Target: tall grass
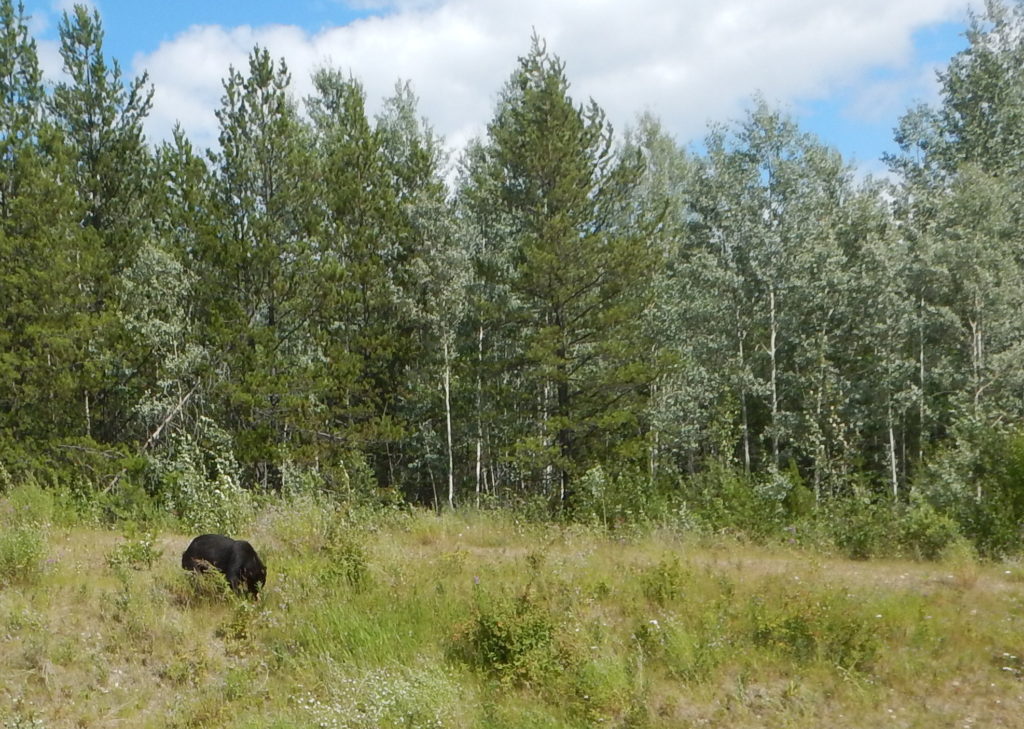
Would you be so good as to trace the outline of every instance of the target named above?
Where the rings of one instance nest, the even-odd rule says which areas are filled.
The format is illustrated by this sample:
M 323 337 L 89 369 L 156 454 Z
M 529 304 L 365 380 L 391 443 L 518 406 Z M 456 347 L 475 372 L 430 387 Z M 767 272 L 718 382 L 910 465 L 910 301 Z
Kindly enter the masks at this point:
M 192 534 L 115 530 L 26 518 L 22 525 L 38 540 L 30 579 L 10 579 L 0 591 L 0 726 L 61 727 L 583 727 L 952 726 L 971 716 L 977 726 L 1014 726 L 1022 710 L 1020 614 L 1024 577 L 1018 564 L 982 564 L 964 552 L 945 562 L 864 561 L 659 532 L 614 533 L 581 527 L 538 526 L 498 513 L 435 514 L 390 511 L 382 516 L 306 497 L 266 504 L 243 535 L 261 551 L 270 576 L 259 603 L 232 594 L 215 573 L 199 577 L 181 570 L 177 560 Z M 0 498 L 0 516 L 16 513 Z

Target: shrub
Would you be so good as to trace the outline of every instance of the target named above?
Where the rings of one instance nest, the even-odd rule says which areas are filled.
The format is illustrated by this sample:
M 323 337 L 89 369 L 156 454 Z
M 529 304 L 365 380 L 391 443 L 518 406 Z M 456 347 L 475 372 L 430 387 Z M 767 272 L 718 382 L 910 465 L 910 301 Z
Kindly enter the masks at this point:
M 791 592 L 784 595 L 772 593 L 754 595 L 749 604 L 750 638 L 756 646 L 780 653 L 802 663 L 820 660 L 843 670 L 870 671 L 882 644 L 875 623 L 876 619 L 863 615 L 860 607 L 842 595 L 819 595 Z
M 61 523 L 72 522 L 73 515 L 66 492 L 40 486 L 36 481 L 30 479 L 8 488 L 4 493 L 0 506 L 0 521 L 10 525 L 23 525 L 44 526 L 57 522 Z
M 757 487 L 745 473 L 727 463 L 712 460 L 703 471 L 685 478 L 681 485 L 686 503 L 699 520 L 715 532 L 736 532 L 761 539 L 779 529 L 786 511 L 782 502 L 786 492 L 775 479 Z
M 677 557 L 663 559 L 656 565 L 643 572 L 640 577 L 640 582 L 645 597 L 652 602 L 661 605 L 679 597 L 682 593 L 683 587 L 688 574 L 680 564 Z
M 192 571 L 178 571 L 168 585 L 168 589 L 175 603 L 184 607 L 188 607 L 220 602 L 233 599 L 235 595 L 223 573 L 215 569 L 211 569 L 204 572 Z
M 36 526 L 21 524 L 12 527 L 0 529 L 0 586 L 8 586 L 16 584 L 30 584 L 36 582 L 42 574 L 46 551 L 42 530 Z
M 370 584 L 370 575 L 369 564 L 365 549 L 360 541 L 350 533 L 336 528 L 329 536 L 324 549 L 328 556 L 328 567 L 324 574 L 331 578 L 340 577 L 357 591 L 366 587 Z
M 211 424 L 207 424 L 204 440 L 197 440 L 185 433 L 176 434 L 169 452 L 151 462 L 150 479 L 155 482 L 152 488 L 158 495 L 164 505 L 189 531 L 200 532 L 235 533 L 254 515 L 255 504 L 252 495 L 240 485 L 240 471 L 232 453 L 228 436 Z
M 833 540 L 838 548 L 849 558 L 863 560 L 897 551 L 900 525 L 898 511 L 891 502 L 875 502 L 869 495 L 857 493 L 832 503 L 822 516 L 830 526 Z
M 580 521 L 598 524 L 607 529 L 662 520 L 670 513 L 670 501 L 660 483 L 655 482 L 639 469 L 627 467 L 618 472 L 612 472 L 599 465 L 590 469 L 574 483 L 570 503 L 572 517 Z
M 145 534 L 136 538 L 129 534 L 125 534 L 125 541 L 115 546 L 106 557 L 107 564 L 114 570 L 131 569 L 139 570 L 144 569 L 151 569 L 153 565 L 162 555 L 162 551 L 155 548 L 155 537 L 151 534 Z
M 931 560 L 938 560 L 951 545 L 961 537 L 957 523 L 950 517 L 939 513 L 933 506 L 923 501 L 919 501 L 907 511 L 903 519 L 902 540 L 905 549 L 918 559 Z
M 1006 431 L 965 421 L 955 428 L 957 438 L 956 445 L 940 451 L 929 462 L 915 481 L 915 488 L 939 513 L 948 516 L 957 523 L 960 533 L 971 541 L 982 556 L 993 558 L 1003 557 L 1020 551 L 1020 537 L 1024 523 L 1024 449 L 1024 431 Z
M 518 597 L 501 596 L 492 598 L 477 592 L 476 614 L 456 638 L 456 647 L 461 656 L 471 665 L 490 674 L 502 682 L 514 684 L 541 684 L 562 667 L 556 640 L 557 625 L 551 614 L 527 592 Z

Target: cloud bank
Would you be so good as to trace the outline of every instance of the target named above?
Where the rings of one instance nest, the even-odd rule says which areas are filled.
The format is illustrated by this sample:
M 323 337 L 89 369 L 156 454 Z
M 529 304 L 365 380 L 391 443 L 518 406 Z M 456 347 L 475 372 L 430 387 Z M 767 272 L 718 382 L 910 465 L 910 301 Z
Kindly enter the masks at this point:
M 365 84 L 372 112 L 399 79 L 411 81 L 424 115 L 453 148 L 485 130 L 500 89 L 528 47 L 534 30 L 565 63 L 576 102 L 593 97 L 619 129 L 632 123 L 639 112 L 652 111 L 682 144 L 702 137 L 708 122 L 735 118 L 756 91 L 781 104 L 824 97 L 840 88 L 870 84 L 869 75 L 882 69 L 895 76 L 889 87 L 904 86 L 902 94 L 887 93 L 879 84 L 865 104 L 864 114 L 879 114 L 879 104 L 900 104 L 908 93 L 927 94 L 928 75 L 911 65 L 913 32 L 931 24 L 965 18 L 965 0 L 717 0 L 634 0 L 628 3 L 593 0 L 415 0 L 385 3 L 362 1 L 379 15 L 312 33 L 294 26 L 236 27 L 194 26 L 131 61 L 131 72 L 148 71 L 156 90 L 148 132 L 152 138 L 164 138 L 178 121 L 199 146 L 214 146 L 218 132 L 214 115 L 230 65 L 244 70 L 250 50 L 258 43 L 286 61 L 293 76 L 293 94 L 299 99 L 311 93 L 310 73 L 322 66 L 337 67 Z

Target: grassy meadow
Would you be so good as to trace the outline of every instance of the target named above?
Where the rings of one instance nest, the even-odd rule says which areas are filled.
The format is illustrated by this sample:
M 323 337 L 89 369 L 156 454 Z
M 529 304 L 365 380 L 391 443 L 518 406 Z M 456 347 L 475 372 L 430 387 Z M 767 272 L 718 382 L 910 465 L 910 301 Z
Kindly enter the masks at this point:
M 268 583 L 258 603 L 235 597 L 216 576 L 197 577 L 180 570 L 179 559 L 192 534 L 90 526 L 32 489 L 18 489 L 0 499 L 0 728 L 19 727 L 326 727 L 483 727 L 516 729 L 570 727 L 1021 727 L 1024 721 L 1024 564 L 980 563 L 965 553 L 939 562 L 851 561 L 824 552 L 658 530 L 618 531 L 522 522 L 504 513 L 356 512 L 305 498 L 264 504 L 245 533 L 268 565 Z

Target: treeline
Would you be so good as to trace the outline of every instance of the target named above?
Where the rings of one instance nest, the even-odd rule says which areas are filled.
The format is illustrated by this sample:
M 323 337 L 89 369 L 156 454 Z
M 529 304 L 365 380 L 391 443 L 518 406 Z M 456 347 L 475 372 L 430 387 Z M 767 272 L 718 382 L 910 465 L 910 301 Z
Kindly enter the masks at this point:
M 759 99 L 743 119 L 711 129 L 698 152 L 680 146 L 649 115 L 617 137 L 597 103 L 573 101 L 563 62 L 536 37 L 501 91 L 488 131 L 453 160 L 420 114 L 410 86 L 402 83 L 371 119 L 361 82 L 334 69 L 317 71 L 311 98 L 293 99 L 286 62 L 259 48 L 224 80 L 216 148 L 197 151 L 182 131 L 153 147 L 142 134 L 153 91 L 145 75 L 129 81 L 105 54 L 99 13 L 77 6 L 59 25 L 65 76 L 45 85 L 22 9 L 1 0 L 0 16 L 0 478 L 68 483 L 77 489 L 182 500 L 236 489 L 377 492 L 421 503 L 517 502 L 620 515 L 714 496 L 708 472 L 740 477 L 760 499 L 790 512 L 852 498 L 891 506 L 925 502 L 969 531 L 999 531 L 1008 546 L 1024 516 L 1024 337 L 1024 247 L 1024 5 L 993 2 L 970 22 L 969 45 L 940 73 L 940 103 L 909 110 L 898 124 L 890 181 L 860 181 L 839 154 Z

